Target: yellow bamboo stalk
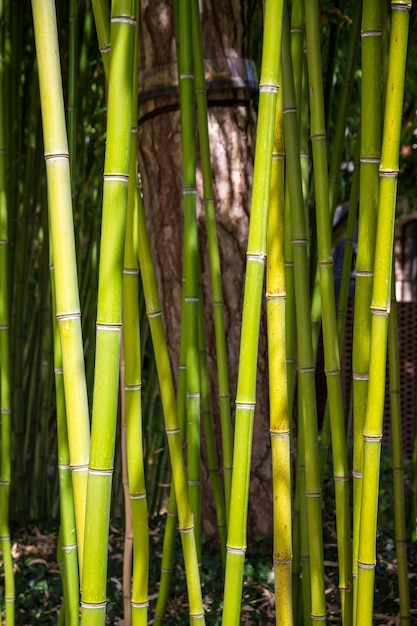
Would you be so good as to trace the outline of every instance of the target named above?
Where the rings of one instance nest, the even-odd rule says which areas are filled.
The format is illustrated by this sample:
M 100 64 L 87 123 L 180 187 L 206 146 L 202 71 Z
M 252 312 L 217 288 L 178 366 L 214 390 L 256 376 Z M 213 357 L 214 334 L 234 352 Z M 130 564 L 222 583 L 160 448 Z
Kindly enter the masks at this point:
M 391 26 L 387 84 L 380 171 L 380 187 L 378 221 L 375 254 L 375 266 L 379 271 L 375 273 L 372 294 L 371 317 L 371 334 L 369 384 L 366 415 L 363 434 L 364 444 L 363 483 L 359 537 L 358 562 L 358 592 L 356 612 L 356 624 L 362 626 L 371 626 L 373 619 L 373 609 L 376 549 L 376 530 L 378 503 L 380 459 L 385 391 L 387 335 L 390 306 L 394 228 L 397 188 L 399 151 L 409 22 L 410 2 L 394 0 L 391 4 Z
M 53 0 L 32 0 L 32 6 L 38 67 L 41 107 L 43 124 L 44 144 L 50 214 L 50 224 L 54 253 L 54 264 L 56 295 L 56 312 L 61 344 L 71 466 L 73 480 L 80 573 L 82 573 L 88 461 L 89 461 L 90 433 L 87 394 L 85 376 L 81 321 L 76 265 L 68 150 L 61 76 L 55 6 Z

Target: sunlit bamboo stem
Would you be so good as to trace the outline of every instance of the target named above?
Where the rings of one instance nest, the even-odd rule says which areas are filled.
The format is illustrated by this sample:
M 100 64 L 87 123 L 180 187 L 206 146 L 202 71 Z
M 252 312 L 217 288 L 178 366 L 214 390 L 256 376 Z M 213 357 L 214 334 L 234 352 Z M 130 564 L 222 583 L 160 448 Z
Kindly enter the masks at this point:
M 285 147 L 291 208 L 291 220 L 293 251 L 298 353 L 297 351 L 299 395 L 299 418 L 302 422 L 304 442 L 305 476 L 305 494 L 300 492 L 300 498 L 307 497 L 311 584 L 312 615 L 320 622 L 325 618 L 323 549 L 321 502 L 321 491 L 318 458 L 318 441 L 313 349 L 310 314 L 310 292 L 308 278 L 309 274 L 307 252 L 307 238 L 300 161 L 298 151 L 298 139 L 297 116 L 289 39 L 289 30 L 284 17 L 283 44 L 283 99 Z
M 356 609 L 356 586 L 358 571 L 357 561 L 360 519 L 363 466 L 363 427 L 365 418 L 369 372 L 370 328 L 370 310 L 373 276 L 376 221 L 378 206 L 378 169 L 380 158 L 381 132 L 380 128 L 381 110 L 381 38 L 382 34 L 381 3 L 377 0 L 364 0 L 362 20 L 362 70 L 361 115 L 360 184 L 357 258 L 356 263 L 354 321 L 352 357 L 354 437 L 353 462 L 353 553 L 352 562 L 353 566 L 354 616 Z
M 284 224 L 285 205 L 284 182 L 284 144 L 282 120 L 282 90 L 279 89 L 276 110 L 275 135 L 271 174 L 271 191 L 268 218 L 266 288 L 267 305 L 270 420 L 274 506 L 274 563 L 276 610 L 276 625 L 285 624 L 289 626 L 293 623 L 292 612 L 292 544 L 291 521 L 292 502 L 290 452 L 290 425 L 287 396 L 285 324 L 286 318 L 285 263 L 284 249 L 285 245 Z
M 81 333 L 81 321 L 76 266 L 69 168 L 69 161 L 61 78 L 55 7 L 51 0 L 33 0 L 32 5 L 39 74 L 39 81 L 43 126 L 45 155 L 50 213 L 50 223 L 54 254 L 56 298 L 56 311 L 61 342 L 71 468 L 74 491 L 77 537 L 80 571 L 82 566 L 87 478 L 90 440 L 88 405 L 84 368 L 83 344 Z
M 110 64 L 106 153 L 104 167 L 103 210 L 100 255 L 94 385 L 91 444 L 86 510 L 85 557 L 83 567 L 81 624 L 85 626 L 104 624 L 106 607 L 107 558 L 111 492 L 114 457 L 119 378 L 122 311 L 122 279 L 131 135 L 131 123 L 133 72 L 132 58 L 136 23 L 130 1 L 116 0 L 112 4 L 111 37 L 112 48 Z
M 375 267 L 379 267 L 374 277 L 371 311 L 372 315 L 371 326 L 369 381 L 366 415 L 363 434 L 364 444 L 363 481 L 358 554 L 358 591 L 356 615 L 356 624 L 363 626 L 371 626 L 373 619 L 373 607 L 376 552 L 376 530 L 379 484 L 380 451 L 381 446 L 385 390 L 385 378 L 387 338 L 391 290 L 394 227 L 397 189 L 399 151 L 409 24 L 410 1 L 392 1 L 391 6 L 391 30 L 380 171 L 380 184 L 378 222 L 375 252 Z
M 227 546 L 225 595 L 222 624 L 226 626 L 239 625 L 244 559 L 246 548 L 246 528 L 253 424 L 256 402 L 256 374 L 259 332 L 266 247 L 267 219 L 271 179 L 271 171 L 279 68 L 280 64 L 283 3 L 279 0 L 267 0 L 265 7 L 262 63 L 260 80 L 259 113 L 255 159 L 246 271 L 236 404 L 236 412 L 232 483 Z

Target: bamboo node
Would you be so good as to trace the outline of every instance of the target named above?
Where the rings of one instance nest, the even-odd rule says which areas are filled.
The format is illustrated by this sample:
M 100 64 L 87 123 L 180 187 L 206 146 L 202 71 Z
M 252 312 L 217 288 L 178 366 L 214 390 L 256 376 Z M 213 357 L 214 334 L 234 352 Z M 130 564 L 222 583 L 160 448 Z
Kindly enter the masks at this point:
M 292 113 L 294 114 L 297 113 L 297 107 L 283 107 L 283 114 L 287 114 Z
M 315 367 L 313 366 L 300 366 L 300 364 L 297 368 L 297 369 L 299 373 L 310 373 L 315 372 Z
M 200 613 L 202 612 L 196 613 L 191 613 L 190 611 L 190 618 L 193 620 L 200 619 L 204 619 L 205 614 L 203 613 L 205 612 Z
M 176 428 L 165 429 L 167 436 L 169 435 L 173 435 L 181 433 L 180 432 L 180 428 L 178 427 L 174 427 Z
M 142 385 L 140 382 L 139 384 L 133 385 L 125 385 L 124 390 L 127 391 L 137 391 L 142 389 Z
M 124 274 L 133 275 L 138 275 L 139 273 L 139 268 L 124 268 L 123 271 Z
M 399 170 L 389 169 L 380 169 L 379 172 L 379 176 L 382 178 L 397 178 Z
M 132 601 L 131 604 L 132 608 L 138 609 L 147 608 L 149 605 L 149 601 L 144 601 L 146 602 L 139 603 Z
M 378 29 L 373 30 L 361 31 L 361 38 L 370 37 L 382 36 L 382 30 Z
M 192 525 L 191 527 L 181 528 L 179 528 L 180 533 L 183 534 L 187 534 L 192 533 L 194 532 L 194 528 Z
M 103 469 L 89 468 L 89 470 L 88 470 L 90 475 L 105 476 L 112 476 L 113 472 L 113 469 Z
M 121 324 L 107 324 L 99 322 L 97 322 L 96 325 L 97 330 L 106 331 L 113 331 L 120 332 L 121 328 Z
M 45 153 L 44 155 L 45 161 L 51 161 L 55 160 L 59 161 L 60 160 L 69 161 L 69 154 L 67 153 Z
M 124 16 L 123 15 L 119 16 L 111 17 L 111 22 L 114 23 L 124 23 L 133 26 L 137 25 L 136 24 L 136 19 L 132 16 Z
M 197 191 L 195 187 L 183 187 L 183 191 L 182 189 L 183 195 L 196 195 L 197 193 Z
M 106 182 L 116 182 L 127 183 L 129 177 L 126 175 L 120 173 L 118 174 L 105 174 L 107 173 L 103 174 L 103 181 Z
M 360 157 L 360 163 L 379 164 L 380 162 L 380 157 Z
M 334 481 L 337 482 L 347 482 L 349 481 L 349 477 L 347 476 L 334 476 Z
M 144 493 L 136 494 L 130 494 L 130 500 L 140 500 L 146 498 L 147 495 L 146 492 L 142 492 Z
M 363 472 L 357 470 L 353 470 L 352 473 L 352 475 L 354 478 L 361 479 L 363 478 Z
M 276 85 L 266 83 L 264 84 L 260 84 L 259 87 L 259 92 L 262 93 L 270 93 L 274 94 L 278 93 L 278 86 Z
M 324 133 L 316 133 L 318 134 L 313 134 L 310 136 L 311 140 L 312 141 L 325 140 L 326 138 L 326 134 Z
M 353 380 L 364 381 L 369 381 L 369 373 L 361 373 L 353 371 L 352 376 Z
M 81 606 L 82 608 L 91 609 L 102 609 L 106 607 L 107 603 L 108 602 L 94 603 L 90 603 L 81 601 Z
M 240 555 L 244 555 L 246 552 L 246 547 L 238 548 L 227 545 L 226 548 L 227 552 L 233 554 Z
M 253 411 L 255 409 L 256 403 L 244 402 L 242 402 L 236 401 L 236 409 L 247 410 Z
M 266 256 L 264 253 L 248 253 L 246 256 L 248 261 L 251 261 L 260 263 L 264 264 Z
M 383 437 L 383 435 L 366 435 L 364 432 L 363 438 L 365 442 L 372 443 L 378 443 L 382 441 Z
M 188 480 L 188 485 L 191 486 L 197 486 L 197 487 L 201 485 L 201 481 L 199 480 Z
M 363 569 L 371 570 L 375 569 L 376 562 L 371 563 L 363 562 L 359 560 L 357 562 L 359 567 Z

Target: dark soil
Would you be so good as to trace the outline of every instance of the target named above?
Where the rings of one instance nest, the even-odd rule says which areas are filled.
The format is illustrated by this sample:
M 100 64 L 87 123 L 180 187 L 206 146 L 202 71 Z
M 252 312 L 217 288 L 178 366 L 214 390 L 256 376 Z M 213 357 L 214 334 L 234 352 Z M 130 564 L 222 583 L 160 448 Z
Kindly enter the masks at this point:
M 54 523 L 30 525 L 23 529 L 16 529 L 12 532 L 16 588 L 16 625 L 56 624 L 62 601 L 62 590 L 56 552 L 58 526 Z M 268 538 L 258 538 L 256 544 L 248 549 L 243 594 L 241 625 L 275 625 L 271 543 Z M 392 534 L 381 529 L 378 535 L 374 624 L 399 624 L 399 605 L 396 572 L 395 542 Z M 217 548 L 214 542 L 207 540 L 203 548 L 203 560 L 201 574 L 203 595 L 207 616 L 207 624 L 216 626 L 221 624 L 222 589 L 222 575 Z M 122 591 L 122 566 L 123 532 L 118 524 L 112 524 L 110 529 L 109 554 L 107 623 L 121 626 L 123 622 Z M 341 623 L 337 584 L 337 553 L 334 520 L 330 514 L 325 523 L 325 556 L 326 596 L 328 603 L 328 623 Z M 177 549 L 178 561 L 175 568 L 172 592 L 166 624 L 189 624 L 184 572 L 178 543 Z M 412 614 L 412 623 L 417 623 L 417 544 L 408 545 L 409 574 Z M 154 518 L 151 522 L 151 538 L 153 554 L 160 558 L 163 540 L 163 518 Z M 160 562 L 159 558 L 153 558 L 150 576 L 150 625 L 156 600 Z M 0 578 L 0 593 L 3 598 L 3 578 Z

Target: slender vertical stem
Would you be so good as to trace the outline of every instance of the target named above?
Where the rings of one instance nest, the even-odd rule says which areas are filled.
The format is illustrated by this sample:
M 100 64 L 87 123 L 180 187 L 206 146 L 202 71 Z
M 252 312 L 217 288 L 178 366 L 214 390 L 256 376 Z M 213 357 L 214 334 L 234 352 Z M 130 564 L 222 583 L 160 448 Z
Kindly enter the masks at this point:
M 358 567 L 357 562 L 360 519 L 363 466 L 363 427 L 365 418 L 369 372 L 370 328 L 371 321 L 370 310 L 374 264 L 375 237 L 378 206 L 378 168 L 380 160 L 381 138 L 380 122 L 381 116 L 381 71 L 382 3 L 377 0 L 364 0 L 362 19 L 362 80 L 361 103 L 361 132 L 358 241 L 356 268 L 353 343 L 352 353 L 353 387 L 354 442 L 353 457 L 353 564 L 354 610 L 355 616 Z
M 119 378 L 122 308 L 122 278 L 131 134 L 131 123 L 133 72 L 132 58 L 136 23 L 130 1 L 116 0 L 112 3 L 111 38 L 112 48 L 110 64 L 107 133 L 107 140 L 104 169 L 103 207 L 98 292 L 96 353 L 92 418 L 91 449 L 89 469 L 86 511 L 85 558 L 83 567 L 81 624 L 87 626 L 105 623 L 108 534 L 115 441 Z
M 274 514 L 274 562 L 276 609 L 276 624 L 292 625 L 292 556 L 291 505 L 292 501 L 290 455 L 290 425 L 287 396 L 285 325 L 286 313 L 284 234 L 284 216 L 285 206 L 284 183 L 284 143 L 282 119 L 282 90 L 279 89 L 276 110 L 275 135 L 271 177 L 271 191 L 268 218 L 266 289 L 267 305 L 268 337 L 269 392 L 270 398 L 270 426 L 271 438 Z
M 246 529 L 253 422 L 256 402 L 256 370 L 266 247 L 267 223 L 271 178 L 271 172 L 276 106 L 281 49 L 281 34 L 283 3 L 279 0 L 267 0 L 265 7 L 262 63 L 260 83 L 259 112 L 249 235 L 247 250 L 247 258 L 236 404 L 235 436 L 226 564 L 225 597 L 222 624 L 228 626 L 239 625 L 244 560 L 246 547 Z
M 74 492 L 77 538 L 80 572 L 82 571 L 88 462 L 90 443 L 90 432 L 87 393 L 84 368 L 83 344 L 81 333 L 81 319 L 76 266 L 68 151 L 61 77 L 55 6 L 52 0 L 33 0 L 32 6 L 39 77 L 40 97 L 43 124 L 44 144 L 50 213 L 50 224 L 54 255 L 56 299 L 56 311 L 61 343 L 70 454 Z
M 382 147 L 381 154 L 379 206 L 376 245 L 375 250 L 375 265 L 378 269 L 374 276 L 371 311 L 371 332 L 369 382 L 366 415 L 363 434 L 364 442 L 363 485 L 361 507 L 358 558 L 358 591 L 356 617 L 356 625 L 369 626 L 373 623 L 373 607 L 376 552 L 376 531 L 379 485 L 380 453 L 381 445 L 385 390 L 387 336 L 390 305 L 394 228 L 399 160 L 399 152 L 409 21 L 411 2 L 401 1 L 392 1 L 391 6 L 391 27 Z
M 339 344 L 337 339 L 336 308 L 334 285 L 329 197 L 325 118 L 320 55 L 319 18 L 318 1 L 310 0 L 305 4 L 307 49 L 310 102 L 311 134 L 315 187 L 317 236 L 318 242 L 318 268 L 319 272 L 323 322 L 323 335 L 325 366 L 329 405 L 333 454 L 335 489 L 337 534 L 339 565 L 339 584 L 342 608 L 342 624 L 349 626 L 352 620 L 352 610 L 351 555 L 350 546 L 351 536 L 347 453 L 340 370 Z

